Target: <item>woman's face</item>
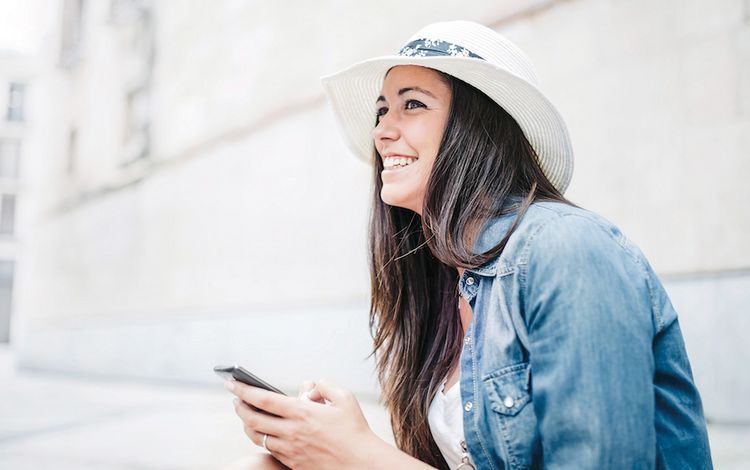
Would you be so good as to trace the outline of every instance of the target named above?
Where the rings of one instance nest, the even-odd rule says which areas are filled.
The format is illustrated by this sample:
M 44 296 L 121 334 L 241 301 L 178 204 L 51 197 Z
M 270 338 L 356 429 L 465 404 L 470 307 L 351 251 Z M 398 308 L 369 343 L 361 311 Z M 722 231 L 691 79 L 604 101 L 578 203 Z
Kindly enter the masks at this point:
M 380 120 L 372 132 L 374 144 L 383 163 L 381 199 L 387 204 L 406 208 L 421 214 L 427 181 L 439 149 L 450 110 L 451 98 L 451 89 L 437 72 L 428 68 L 412 65 L 393 67 L 386 75 L 381 93 L 377 100 L 377 114 Z

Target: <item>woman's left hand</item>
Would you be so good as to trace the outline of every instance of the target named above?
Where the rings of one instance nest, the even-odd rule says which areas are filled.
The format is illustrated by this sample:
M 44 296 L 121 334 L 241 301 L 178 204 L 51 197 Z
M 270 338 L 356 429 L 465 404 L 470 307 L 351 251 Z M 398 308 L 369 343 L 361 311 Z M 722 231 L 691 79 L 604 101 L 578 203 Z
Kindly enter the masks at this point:
M 231 379 L 226 386 L 235 396 L 235 411 L 244 423 L 244 431 L 254 444 L 263 446 L 264 435 L 268 435 L 265 446 L 273 456 L 292 469 L 344 468 L 359 468 L 358 458 L 365 454 L 362 450 L 378 439 L 371 430 L 354 395 L 350 392 L 326 380 L 318 381 L 307 395 L 309 399 L 294 398 L 247 385 Z M 327 400 L 328 404 L 320 403 Z

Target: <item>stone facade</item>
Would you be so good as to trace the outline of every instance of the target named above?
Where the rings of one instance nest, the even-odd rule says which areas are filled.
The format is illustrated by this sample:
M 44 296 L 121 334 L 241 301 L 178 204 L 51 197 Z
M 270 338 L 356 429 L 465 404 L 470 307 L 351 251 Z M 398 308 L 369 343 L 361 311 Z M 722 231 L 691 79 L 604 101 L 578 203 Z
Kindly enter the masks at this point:
M 17 208 L 21 199 L 23 185 L 21 168 L 28 153 L 29 144 L 33 144 L 33 128 L 28 111 L 35 72 L 35 62 L 31 57 L 6 51 L 0 51 L 0 342 L 8 342 L 10 336 L 12 307 L 14 302 L 13 293 L 15 281 L 17 260 L 19 256 L 19 225 L 17 219 Z

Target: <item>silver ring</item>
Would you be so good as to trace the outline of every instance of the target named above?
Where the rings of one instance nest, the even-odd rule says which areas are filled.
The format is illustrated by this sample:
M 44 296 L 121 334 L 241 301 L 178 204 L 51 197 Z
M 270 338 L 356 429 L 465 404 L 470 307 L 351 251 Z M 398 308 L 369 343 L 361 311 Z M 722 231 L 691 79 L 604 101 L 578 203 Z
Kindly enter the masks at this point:
M 267 438 L 269 437 L 268 434 L 264 434 L 263 440 L 262 442 L 262 446 L 267 452 L 271 453 L 267 446 Z

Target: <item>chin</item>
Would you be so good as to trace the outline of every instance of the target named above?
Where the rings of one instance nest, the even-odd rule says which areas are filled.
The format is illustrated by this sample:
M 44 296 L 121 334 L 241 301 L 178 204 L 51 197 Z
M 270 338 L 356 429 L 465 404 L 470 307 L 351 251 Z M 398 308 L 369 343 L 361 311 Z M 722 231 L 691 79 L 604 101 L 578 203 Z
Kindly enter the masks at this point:
M 409 197 L 406 195 L 397 191 L 393 191 L 386 187 L 383 187 L 381 190 L 380 197 L 383 202 L 388 205 L 408 209 L 417 212 L 416 206 L 413 202 L 413 198 Z

